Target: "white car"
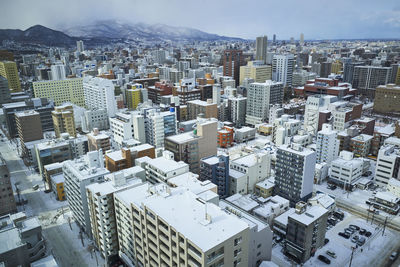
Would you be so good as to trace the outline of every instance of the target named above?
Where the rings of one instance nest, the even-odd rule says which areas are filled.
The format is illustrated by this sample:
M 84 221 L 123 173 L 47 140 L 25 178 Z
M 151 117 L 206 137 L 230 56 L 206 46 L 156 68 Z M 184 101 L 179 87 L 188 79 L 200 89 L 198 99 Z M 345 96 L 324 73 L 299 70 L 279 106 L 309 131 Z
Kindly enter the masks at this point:
M 397 252 L 393 252 L 390 256 L 389 258 L 392 262 L 393 261 L 397 258 L 398 253 L 397 255 Z

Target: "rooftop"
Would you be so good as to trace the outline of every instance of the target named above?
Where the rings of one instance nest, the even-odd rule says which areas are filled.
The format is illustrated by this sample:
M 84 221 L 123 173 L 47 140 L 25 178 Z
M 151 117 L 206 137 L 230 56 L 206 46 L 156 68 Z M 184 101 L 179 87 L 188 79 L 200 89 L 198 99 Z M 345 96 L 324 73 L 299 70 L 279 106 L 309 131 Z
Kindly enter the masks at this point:
M 188 132 L 179 134 L 167 137 L 166 138 L 167 140 L 171 140 L 172 142 L 180 144 L 188 142 L 196 139 L 201 137 L 195 135 L 190 131 Z
M 167 183 L 171 186 L 174 187 L 185 187 L 187 188 L 195 194 L 198 195 L 204 192 L 211 190 L 216 192 L 217 190 L 217 186 L 209 180 L 203 181 L 198 180 L 198 175 L 194 174 L 190 172 L 186 172 L 188 173 L 185 173 L 169 179 Z
M 183 161 L 177 162 L 174 160 L 168 159 L 164 157 L 157 157 L 159 158 L 152 159 L 147 161 L 147 164 L 156 168 L 165 173 L 167 173 L 184 167 L 188 168 L 188 164 L 184 163 Z
M 313 206 L 309 207 L 309 205 L 304 212 L 299 214 L 298 213 L 294 213 L 290 215 L 289 214 L 289 218 L 293 219 L 305 225 L 309 225 L 318 219 L 325 214 L 328 213 L 328 210 L 319 206 Z
M 253 199 L 252 200 L 250 195 L 242 195 L 237 193 L 225 199 L 227 201 L 242 209 L 246 211 L 250 211 L 259 206 L 259 204 L 255 201 Z

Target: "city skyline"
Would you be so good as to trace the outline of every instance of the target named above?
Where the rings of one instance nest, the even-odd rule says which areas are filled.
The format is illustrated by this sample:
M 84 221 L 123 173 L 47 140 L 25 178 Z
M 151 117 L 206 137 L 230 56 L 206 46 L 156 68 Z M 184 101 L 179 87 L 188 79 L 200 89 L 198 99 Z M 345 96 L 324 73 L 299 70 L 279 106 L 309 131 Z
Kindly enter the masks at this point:
M 373 1 L 338 1 L 333 5 L 327 1 L 310 0 L 305 2 L 286 0 L 282 2 L 253 0 L 245 3 L 241 1 L 184 1 L 175 0 L 166 2 L 162 1 L 138 1 L 122 0 L 114 1 L 113 4 L 91 0 L 85 1 L 40 1 L 30 2 L 19 0 L 15 1 L 4 0 L 0 12 L 0 23 L 3 29 L 25 29 L 38 24 L 57 30 L 63 30 L 72 26 L 91 24 L 99 20 L 116 20 L 131 23 L 164 24 L 174 26 L 194 28 L 206 32 L 227 36 L 251 39 L 264 34 L 272 38 L 272 34 L 277 34 L 277 39 L 286 40 L 292 37 L 298 40 L 302 32 L 306 40 L 321 39 L 342 39 L 395 38 L 400 35 L 400 5 L 397 1 L 389 0 L 384 3 Z M 66 9 L 69 12 L 59 12 Z M 203 8 L 203 12 L 196 11 Z M 15 19 L 16 14 L 20 15 Z

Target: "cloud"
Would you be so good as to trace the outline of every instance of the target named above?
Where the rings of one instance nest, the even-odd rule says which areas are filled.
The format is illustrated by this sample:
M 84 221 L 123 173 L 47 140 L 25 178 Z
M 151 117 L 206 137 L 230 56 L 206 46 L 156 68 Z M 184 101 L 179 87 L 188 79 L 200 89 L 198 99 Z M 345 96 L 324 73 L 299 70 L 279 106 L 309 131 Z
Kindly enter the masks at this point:
M 97 20 L 116 19 L 131 22 L 160 23 L 176 26 L 185 26 L 223 35 L 250 38 L 266 34 L 270 36 L 275 33 L 279 39 L 299 38 L 300 32 L 304 33 L 306 39 L 319 38 L 372 38 L 395 37 L 400 36 L 400 6 L 397 0 L 378 1 L 374 0 L 337 0 L 333 2 L 326 0 L 279 0 L 176 0 L 117 0 L 109 1 L 87 0 L 1 0 L 0 9 L 0 24 L 2 28 L 18 28 L 25 29 L 36 24 L 58 29 L 68 26 L 73 26 L 91 23 Z

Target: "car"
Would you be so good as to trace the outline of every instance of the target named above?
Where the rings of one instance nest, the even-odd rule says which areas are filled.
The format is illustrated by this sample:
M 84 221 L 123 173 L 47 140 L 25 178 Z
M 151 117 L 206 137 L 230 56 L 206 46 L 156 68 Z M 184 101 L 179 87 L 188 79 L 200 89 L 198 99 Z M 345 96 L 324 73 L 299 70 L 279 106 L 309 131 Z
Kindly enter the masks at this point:
M 359 237 L 356 243 L 357 243 L 358 246 L 360 246 L 364 245 L 365 241 L 366 243 L 366 238 L 364 237 Z
M 39 185 L 37 185 L 39 184 L 35 185 L 31 188 L 34 190 L 38 190 L 39 189 Z
M 343 232 L 339 232 L 338 235 L 344 237 L 345 239 L 349 239 L 351 235 L 349 233 Z
M 361 228 L 359 231 L 360 236 L 361 235 L 366 235 L 364 234 L 368 231 L 365 229 Z
M 330 264 L 331 263 L 330 259 L 329 259 L 323 255 L 319 255 L 318 258 L 319 260 L 327 264 Z
M 367 231 L 365 234 L 366 237 L 369 237 L 373 234 L 371 232 Z
M 335 211 L 333 214 L 333 216 L 339 219 L 339 220 L 343 220 L 344 218 L 344 213 L 341 211 Z
M 351 239 L 351 242 L 356 243 L 358 241 L 359 237 L 357 235 L 355 236 Z
M 335 252 L 331 251 L 332 250 L 327 250 L 326 253 L 328 255 L 332 257 L 332 258 L 336 258 L 337 257 Z
M 330 240 L 327 238 L 325 238 L 324 241 L 324 245 L 328 244 Z
M 349 224 L 349 228 L 351 229 L 358 230 L 356 231 L 360 230 L 360 227 L 356 225 L 351 224 L 350 226 Z
M 355 231 L 354 229 L 350 228 L 345 228 L 344 231 L 347 232 L 352 235 Z
M 393 261 L 397 258 L 398 253 L 397 252 L 393 252 L 390 256 L 389 258 L 392 262 Z

